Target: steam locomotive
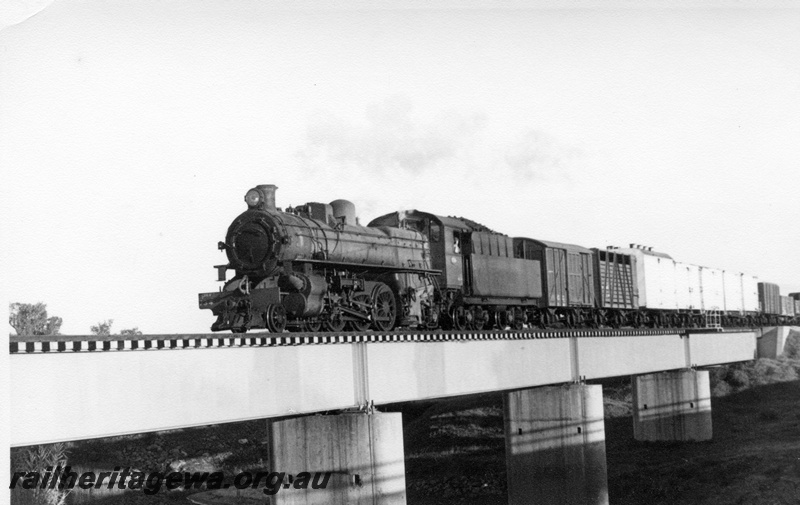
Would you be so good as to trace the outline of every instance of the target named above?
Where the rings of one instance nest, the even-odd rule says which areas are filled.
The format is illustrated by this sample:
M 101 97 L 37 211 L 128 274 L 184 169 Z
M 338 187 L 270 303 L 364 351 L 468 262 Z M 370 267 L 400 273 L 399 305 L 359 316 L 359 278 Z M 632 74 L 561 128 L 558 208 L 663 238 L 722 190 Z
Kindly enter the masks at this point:
M 365 227 L 358 224 L 353 203 L 339 199 L 328 204 L 313 202 L 283 210 L 276 208 L 274 185 L 261 185 L 247 191 L 244 198 L 248 208 L 233 221 L 218 249 L 225 250 L 229 263 L 217 266 L 218 280 L 225 283 L 219 292 L 199 294 L 199 305 L 218 317 L 210 329 L 243 333 L 253 328 L 274 331 L 387 331 L 397 328 L 477 329 L 539 327 L 645 327 L 749 326 L 759 324 L 785 324 L 800 319 L 800 292 L 781 298 L 777 286 L 744 274 L 676 262 L 667 255 L 632 243 L 630 248 L 588 249 L 580 246 L 501 234 L 469 219 L 440 216 L 415 210 L 392 213 L 376 218 Z M 227 270 L 235 270 L 235 276 L 227 281 Z

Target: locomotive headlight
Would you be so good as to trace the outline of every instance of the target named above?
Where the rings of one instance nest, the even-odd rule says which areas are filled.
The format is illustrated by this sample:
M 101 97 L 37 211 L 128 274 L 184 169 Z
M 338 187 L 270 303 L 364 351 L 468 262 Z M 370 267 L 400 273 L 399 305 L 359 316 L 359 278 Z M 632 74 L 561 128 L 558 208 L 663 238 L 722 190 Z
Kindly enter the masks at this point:
M 250 208 L 254 208 L 258 206 L 261 202 L 262 198 L 260 192 L 256 189 L 250 189 L 246 194 L 244 199 L 247 204 Z

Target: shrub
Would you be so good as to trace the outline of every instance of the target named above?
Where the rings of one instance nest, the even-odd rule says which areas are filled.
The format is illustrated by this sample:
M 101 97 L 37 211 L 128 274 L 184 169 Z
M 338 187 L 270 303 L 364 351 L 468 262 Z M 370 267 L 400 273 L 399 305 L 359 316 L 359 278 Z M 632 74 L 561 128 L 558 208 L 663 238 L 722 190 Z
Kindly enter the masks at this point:
M 720 380 L 712 383 L 711 389 L 711 393 L 713 397 L 720 397 L 725 396 L 733 392 L 733 388 L 727 382 Z
M 781 360 L 761 359 L 756 361 L 754 368 L 755 385 L 758 385 L 797 380 L 798 376 L 794 368 L 789 364 L 788 360 Z
M 12 450 L 11 459 L 13 471 L 39 472 L 43 476 L 47 467 L 55 467 L 59 465 L 64 469 L 67 460 L 66 445 L 61 443 L 42 445 Z M 14 502 L 35 505 L 64 505 L 69 490 L 60 491 L 56 489 L 42 489 L 38 488 L 27 490 L 16 487 L 12 495 Z

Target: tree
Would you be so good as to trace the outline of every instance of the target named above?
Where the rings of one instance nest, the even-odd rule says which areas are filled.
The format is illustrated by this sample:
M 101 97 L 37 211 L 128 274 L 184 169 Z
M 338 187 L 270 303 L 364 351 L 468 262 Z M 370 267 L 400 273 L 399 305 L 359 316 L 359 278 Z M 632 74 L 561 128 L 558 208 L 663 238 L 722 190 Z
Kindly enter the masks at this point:
M 90 331 L 91 329 L 92 334 L 100 336 L 107 336 L 114 335 L 111 330 L 113 323 L 113 319 L 109 319 L 98 323 L 96 326 L 91 326 Z M 142 335 L 142 333 L 137 327 L 129 329 L 124 329 L 119 332 L 119 335 L 126 336 L 131 336 Z
M 48 317 L 46 304 L 39 302 L 34 304 L 22 303 L 9 303 L 9 323 L 14 328 L 18 335 L 59 335 L 59 331 L 63 321 L 61 317 Z
M 90 330 L 93 335 L 103 336 L 107 336 L 111 335 L 111 328 L 113 324 L 113 319 L 109 319 L 98 323 L 96 326 L 91 326 Z

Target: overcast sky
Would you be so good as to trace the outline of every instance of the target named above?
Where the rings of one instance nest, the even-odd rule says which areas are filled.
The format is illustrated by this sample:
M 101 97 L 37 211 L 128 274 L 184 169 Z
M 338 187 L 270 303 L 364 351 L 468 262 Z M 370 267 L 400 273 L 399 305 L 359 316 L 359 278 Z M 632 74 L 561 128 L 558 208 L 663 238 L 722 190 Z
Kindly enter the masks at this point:
M 672 255 L 676 260 L 750 273 L 781 285 L 782 292 L 800 291 L 798 196 L 800 183 L 800 10 L 788 3 L 762 7 L 760 3 L 666 3 L 474 2 L 461 9 L 461 2 L 363 2 L 309 3 L 217 0 L 15 1 L 4 4 L 5 27 L 0 34 L 0 159 L 2 173 L 4 288 L 10 301 L 47 303 L 50 314 L 63 317 L 63 334 L 86 334 L 96 322 L 113 317 L 115 330 L 137 326 L 146 333 L 207 332 L 214 318 L 197 307 L 197 293 L 218 290 L 214 265 L 227 262 L 216 246 L 233 218 L 245 209 L 243 193 L 256 184 L 276 183 L 278 207 L 343 198 L 354 201 L 362 222 L 406 207 L 468 217 L 501 232 L 594 247 L 640 243 Z

